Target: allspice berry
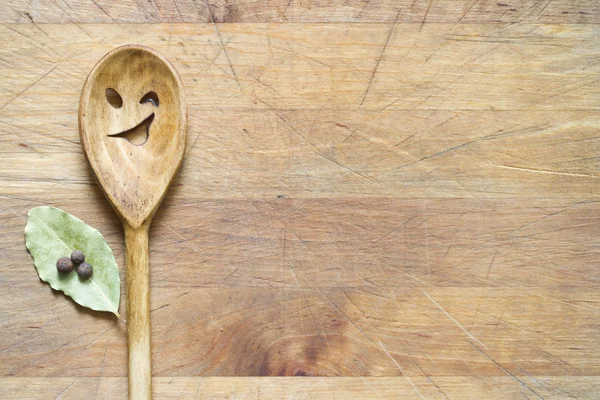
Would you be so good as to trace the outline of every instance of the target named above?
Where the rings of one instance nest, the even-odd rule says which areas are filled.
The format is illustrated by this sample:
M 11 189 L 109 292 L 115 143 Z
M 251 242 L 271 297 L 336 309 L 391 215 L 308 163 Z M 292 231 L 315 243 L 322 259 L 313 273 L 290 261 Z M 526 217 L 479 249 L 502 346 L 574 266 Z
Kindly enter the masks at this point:
M 66 274 L 70 273 L 73 269 L 74 266 L 72 260 L 68 257 L 63 257 L 58 259 L 56 266 L 57 266 L 57 270 L 62 274 Z
M 77 272 L 80 278 L 83 279 L 87 279 L 91 277 L 93 273 L 93 269 L 92 265 L 86 262 L 81 263 L 77 268 Z
M 79 265 L 83 263 L 85 260 L 85 254 L 80 250 L 74 250 L 71 255 L 71 259 L 72 261 L 75 265 Z

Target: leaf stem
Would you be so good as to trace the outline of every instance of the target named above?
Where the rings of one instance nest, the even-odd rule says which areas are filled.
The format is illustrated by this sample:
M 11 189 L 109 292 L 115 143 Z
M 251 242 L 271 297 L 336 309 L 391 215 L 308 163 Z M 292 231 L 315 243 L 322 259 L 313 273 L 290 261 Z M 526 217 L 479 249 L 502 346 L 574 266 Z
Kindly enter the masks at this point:
M 117 318 L 123 322 L 123 323 L 127 323 L 127 322 L 121 315 L 118 311 L 113 311 L 114 315 L 118 317 Z

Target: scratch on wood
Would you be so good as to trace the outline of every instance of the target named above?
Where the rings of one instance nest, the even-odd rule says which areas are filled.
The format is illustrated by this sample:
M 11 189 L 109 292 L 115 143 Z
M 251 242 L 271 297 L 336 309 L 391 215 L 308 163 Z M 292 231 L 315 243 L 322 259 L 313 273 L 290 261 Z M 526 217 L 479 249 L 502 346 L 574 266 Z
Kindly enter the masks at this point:
M 360 332 L 374 345 L 376 345 L 375 343 L 368 334 L 351 319 L 340 307 L 330 298 L 325 293 L 319 286 L 318 289 L 321 293 L 331 304 L 338 312 L 342 314 L 342 316 L 346 319 Z
M 407 374 L 405 374 L 403 370 L 399 364 L 391 355 L 387 349 L 380 340 L 378 340 L 380 346 L 384 352 L 392 361 L 401 373 L 407 380 L 409 383 L 417 393 L 421 399 L 424 399 L 422 395 L 410 378 Z
M 59 394 L 55 399 L 55 400 L 59 400 L 67 390 L 77 382 L 78 382 L 79 379 L 77 379 L 72 382 L 60 393 Z
M 511 234 L 516 232 L 527 227 L 542 221 L 554 216 L 562 213 L 580 205 L 597 203 L 597 201 L 581 201 L 583 202 L 578 202 L 570 205 L 566 207 L 561 210 L 555 212 L 544 216 L 533 221 L 525 224 L 513 230 L 508 232 L 507 234 Z
M 374 79 L 376 73 L 392 35 L 399 18 L 401 9 L 399 9 L 394 22 L 388 33 L 386 40 L 379 57 L 377 60 L 366 89 L 363 95 L 360 105 L 364 105 L 363 104 L 368 94 Z
M 98 392 L 102 378 L 103 378 L 104 368 L 106 360 L 107 351 L 110 344 L 110 340 L 106 345 L 105 348 L 102 362 L 98 381 L 95 392 L 94 398 L 97 398 Z
M 285 8 L 283 14 L 283 16 L 287 22 L 288 19 L 287 18 L 287 11 L 290 6 L 294 0 L 289 0 Z M 293 6 L 292 8 L 292 16 L 291 18 L 293 23 L 294 14 L 293 13 Z
M 307 143 L 314 149 L 314 153 L 324 159 L 335 164 L 341 168 L 350 172 L 358 176 L 373 182 L 381 186 L 381 183 L 376 179 L 360 173 L 348 167 L 325 155 L 321 153 L 320 149 L 316 146 L 310 141 L 301 133 L 284 118 L 280 114 L 275 108 L 261 99 L 257 97 L 257 100 L 264 104 L 266 106 L 283 122 L 297 135 Z
M 417 362 L 415 359 L 402 342 L 403 341 L 399 341 L 400 344 L 402 348 L 412 361 L 419 370 L 425 377 L 440 393 L 445 398 L 449 400 L 450 400 L 448 396 L 445 392 L 422 368 Z
M 357 15 L 356 14 L 355 20 L 358 20 L 363 12 L 370 2 L 370 0 L 366 0 L 365 3 Z
M 477 346 L 470 342 L 469 342 L 476 350 L 482 354 L 491 361 L 499 368 L 505 373 L 511 377 L 516 381 L 533 393 L 536 397 L 542 400 L 544 399 L 529 386 L 524 382 L 518 378 L 509 371 L 503 367 L 486 353 Z
M 194 396 L 194 400 L 197 400 L 201 390 L 203 382 L 201 378 L 198 383 L 198 387 L 197 388 Z
M 596 313 L 600 312 L 600 310 L 593 308 L 587 307 L 561 300 L 545 296 L 539 295 L 533 295 L 533 296 L 545 299 L 559 303 L 568 305 L 574 307 L 584 309 Z
M 477 142 L 477 140 L 472 140 L 467 142 L 441 151 L 432 155 L 426 156 L 419 159 L 399 166 L 394 169 L 400 169 L 428 160 L 458 149 L 469 145 L 473 143 Z
M 182 14 L 177 4 L 179 2 L 176 0 L 172 0 L 172 2 L 176 10 L 179 15 L 180 19 L 180 22 L 184 22 L 184 19 Z
M 447 312 L 431 297 L 422 289 L 421 290 L 434 304 L 440 310 L 450 318 L 469 338 L 483 346 L 484 348 L 488 348 L 485 345 L 472 335 L 465 329 Z
M 22 95 L 33 87 L 51 73 L 58 67 L 58 64 L 55 64 L 49 71 L 45 73 L 38 79 L 31 84 L 25 89 L 11 99 L 1 107 L 0 106 L 0 110 L 4 109 L 6 107 Z
M 569 173 L 565 172 L 561 172 L 549 170 L 529 168 L 520 167 L 494 164 L 488 164 L 500 168 L 515 170 L 525 171 L 526 172 L 541 173 L 559 175 L 565 176 L 584 177 L 588 178 L 599 179 L 600 176 L 591 174 Z
M 102 8 L 96 1 L 97 0 L 92 0 L 92 1 L 97 7 L 99 9 L 115 23 L 116 23 L 115 19 Z
M 205 0 L 211 19 L 212 23 L 214 27 L 220 42 L 222 48 L 230 67 L 232 73 L 239 87 L 240 91 L 243 90 L 231 61 L 226 47 L 223 40 L 221 33 L 215 20 L 214 14 L 208 0 Z
M 430 10 L 433 0 L 430 0 L 427 8 L 425 13 L 421 24 L 420 25 L 419 29 L 419 33 L 421 32 L 424 25 L 426 21 L 426 19 Z
M 417 216 L 418 215 L 414 215 L 395 228 L 381 236 L 369 245 L 367 248 L 371 247 L 383 239 L 387 237 L 398 230 L 403 227 L 409 222 L 416 218 Z
M 150 311 L 153 312 L 154 312 L 169 306 L 170 304 L 167 303 L 152 310 Z
M 480 0 L 475 0 L 465 11 L 454 26 L 450 29 L 449 33 L 451 33 L 456 26 L 462 22 L 462 21 L 466 16 L 478 2 Z
M 86 31 L 80 26 L 81 25 L 75 22 L 72 22 L 74 26 L 75 26 L 81 31 L 89 38 L 93 40 L 94 38 Z
M 440 266 L 444 264 L 445 259 L 447 256 L 453 245 L 451 245 L 453 244 L 449 245 L 441 261 L 440 262 Z
M 486 280 L 489 276 L 490 272 L 493 265 L 498 252 L 498 249 L 496 249 L 496 250 L 493 257 L 489 267 L 486 276 Z

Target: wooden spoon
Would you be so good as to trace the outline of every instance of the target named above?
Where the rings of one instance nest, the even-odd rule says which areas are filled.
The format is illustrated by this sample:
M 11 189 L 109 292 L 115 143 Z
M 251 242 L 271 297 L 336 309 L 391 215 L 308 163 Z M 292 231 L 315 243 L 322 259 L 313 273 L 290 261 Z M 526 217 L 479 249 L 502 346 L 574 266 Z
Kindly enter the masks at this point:
M 181 81 L 173 66 L 161 55 L 152 49 L 136 45 L 127 45 L 115 49 L 104 56 L 92 70 L 84 85 L 79 106 L 79 127 L 81 142 L 89 163 L 104 193 L 122 221 L 124 229 L 126 245 L 127 328 L 129 356 L 129 399 L 151 400 L 151 364 L 148 245 L 148 227 L 183 159 L 187 133 L 187 108 Z

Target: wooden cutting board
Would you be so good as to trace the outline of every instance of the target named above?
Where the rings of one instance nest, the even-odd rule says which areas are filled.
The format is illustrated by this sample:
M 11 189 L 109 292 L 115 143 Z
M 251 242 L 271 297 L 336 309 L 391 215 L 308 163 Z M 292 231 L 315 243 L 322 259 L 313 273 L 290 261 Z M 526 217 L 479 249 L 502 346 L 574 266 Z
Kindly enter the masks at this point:
M 108 51 L 127 42 L 151 46 L 171 60 L 183 80 L 189 104 L 188 149 L 182 170 L 161 206 L 150 231 L 152 333 L 155 398 L 241 399 L 600 398 L 600 212 L 600 117 L 600 6 L 595 0 L 528 1 L 434 0 L 430 2 L 333 1 L 129 1 L 55 2 L 18 0 L 0 3 L 0 399 L 126 399 L 126 327 L 112 316 L 87 311 L 39 281 L 23 242 L 27 210 L 40 204 L 61 207 L 103 232 L 122 267 L 124 259 L 123 235 L 119 223 L 89 172 L 78 140 L 77 111 L 80 90 L 92 66 Z

